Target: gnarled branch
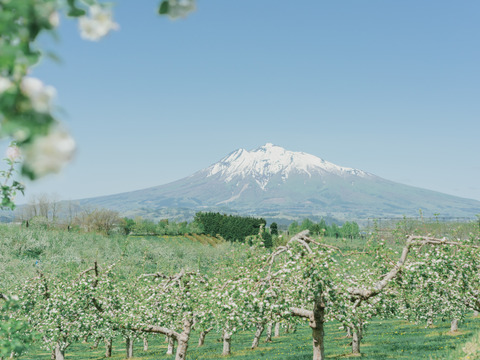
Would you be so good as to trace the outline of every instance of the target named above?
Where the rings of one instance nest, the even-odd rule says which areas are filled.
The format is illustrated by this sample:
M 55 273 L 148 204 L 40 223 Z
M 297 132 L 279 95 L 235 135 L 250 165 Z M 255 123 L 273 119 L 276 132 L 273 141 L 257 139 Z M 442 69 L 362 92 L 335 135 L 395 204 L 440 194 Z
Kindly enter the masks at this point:
M 130 328 L 130 330 L 143 332 L 150 333 L 157 333 L 172 337 L 174 337 L 178 340 L 179 336 L 180 338 L 180 333 L 164 327 L 151 325 L 146 325 L 148 326 L 138 327 L 134 327 Z
M 396 277 L 406 262 L 409 252 L 413 246 L 418 245 L 424 246 L 428 244 L 433 245 L 445 245 L 464 246 L 468 246 L 476 248 L 480 248 L 479 246 L 464 244 L 457 242 L 447 241 L 445 238 L 441 239 L 425 236 L 420 236 L 410 235 L 407 239 L 400 258 L 391 270 L 386 274 L 381 276 L 381 280 L 376 283 L 371 289 L 361 288 L 350 288 L 347 290 L 352 297 L 360 299 L 361 301 L 357 301 L 356 306 L 359 306 L 362 301 L 370 298 L 380 293 L 388 284 L 392 280 Z
M 294 316 L 305 318 L 311 321 L 314 319 L 314 315 L 313 311 L 299 308 L 295 308 L 293 306 L 290 310 L 291 314 Z

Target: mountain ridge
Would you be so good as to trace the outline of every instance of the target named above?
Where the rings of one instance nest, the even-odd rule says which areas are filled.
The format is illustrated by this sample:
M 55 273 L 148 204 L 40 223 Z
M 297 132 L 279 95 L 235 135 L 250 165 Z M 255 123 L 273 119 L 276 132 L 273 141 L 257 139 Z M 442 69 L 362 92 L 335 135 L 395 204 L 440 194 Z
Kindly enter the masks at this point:
M 414 187 L 387 180 L 362 170 L 336 165 L 313 155 L 302 152 L 294 152 L 272 144 L 268 143 L 254 150 L 237 149 L 210 166 L 200 170 L 189 176 L 167 184 L 119 194 L 79 200 L 81 205 L 99 206 L 115 209 L 128 216 L 140 215 L 156 219 L 167 217 L 179 219 L 189 219 L 195 211 L 214 211 L 296 219 L 304 217 L 332 217 L 342 220 L 387 217 L 416 216 L 421 208 L 425 216 L 432 216 L 439 213 L 443 216 L 462 217 L 472 217 L 480 212 L 480 201 L 462 198 L 433 191 Z

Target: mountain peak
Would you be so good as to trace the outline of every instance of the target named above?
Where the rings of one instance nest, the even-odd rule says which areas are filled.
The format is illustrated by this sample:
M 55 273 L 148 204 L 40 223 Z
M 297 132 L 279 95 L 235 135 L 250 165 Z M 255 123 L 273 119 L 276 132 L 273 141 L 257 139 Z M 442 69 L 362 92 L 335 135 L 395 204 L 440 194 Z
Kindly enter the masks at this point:
M 271 143 L 266 144 L 254 150 L 250 151 L 243 149 L 238 149 L 206 169 L 208 177 L 216 175 L 220 176 L 222 180 L 228 183 L 235 179 L 244 179 L 248 177 L 252 177 L 261 189 L 264 190 L 272 178 L 279 174 L 284 182 L 292 173 L 300 174 L 311 178 L 313 173 L 322 175 L 331 174 L 338 176 L 352 175 L 359 176 L 365 176 L 368 174 L 362 171 L 350 168 L 341 167 L 317 157 L 303 152 L 293 152 Z

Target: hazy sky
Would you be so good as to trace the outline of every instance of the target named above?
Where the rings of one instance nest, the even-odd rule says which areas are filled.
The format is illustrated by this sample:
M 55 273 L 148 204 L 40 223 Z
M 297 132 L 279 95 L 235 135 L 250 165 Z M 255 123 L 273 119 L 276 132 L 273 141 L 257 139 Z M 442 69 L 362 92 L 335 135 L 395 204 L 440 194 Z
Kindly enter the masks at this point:
M 298 2 L 275 0 L 250 1 L 200 0 L 197 11 L 185 19 L 174 21 L 156 15 L 157 1 L 117 0 L 113 15 L 121 28 L 98 43 L 81 40 L 75 20 L 62 18 L 57 44 L 46 37 L 42 42 L 61 57 L 62 64 L 45 59 L 34 71 L 34 75 L 57 88 L 59 113 L 78 142 L 78 151 L 74 162 L 61 174 L 28 185 L 27 195 L 40 192 L 56 193 L 66 200 L 134 190 L 166 183 L 189 175 L 215 162 L 237 148 L 253 149 L 270 142 L 290 150 L 307 152 L 339 165 L 358 168 L 398 182 L 480 200 L 480 4 L 479 0 L 463 1 L 307 0 Z

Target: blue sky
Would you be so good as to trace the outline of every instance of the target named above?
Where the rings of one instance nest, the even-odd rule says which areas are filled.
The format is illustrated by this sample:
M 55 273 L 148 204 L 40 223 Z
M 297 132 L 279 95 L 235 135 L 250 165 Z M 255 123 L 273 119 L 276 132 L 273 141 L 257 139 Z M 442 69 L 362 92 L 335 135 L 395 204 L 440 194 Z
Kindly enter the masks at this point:
M 34 75 L 57 88 L 59 113 L 79 144 L 76 158 L 62 174 L 28 184 L 27 196 L 37 193 L 56 193 L 67 200 L 129 191 L 167 183 L 189 175 L 215 162 L 237 148 L 253 149 L 270 142 L 290 150 L 307 152 L 339 165 L 358 168 L 397 182 L 480 200 L 480 21 L 480 1 L 327 1 L 309 0 L 298 2 L 273 0 L 251 1 L 199 0 L 197 11 L 185 19 L 173 21 L 155 14 L 158 1 L 115 1 L 114 16 L 121 28 L 98 43 L 81 40 L 75 20 L 62 18 L 58 43 L 44 37 L 42 44 L 60 56 L 61 64 L 46 59 L 34 69 Z

